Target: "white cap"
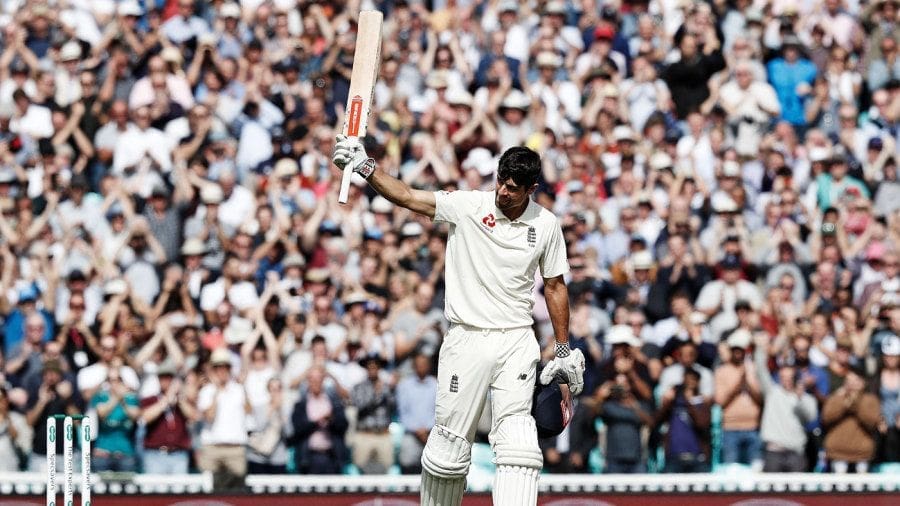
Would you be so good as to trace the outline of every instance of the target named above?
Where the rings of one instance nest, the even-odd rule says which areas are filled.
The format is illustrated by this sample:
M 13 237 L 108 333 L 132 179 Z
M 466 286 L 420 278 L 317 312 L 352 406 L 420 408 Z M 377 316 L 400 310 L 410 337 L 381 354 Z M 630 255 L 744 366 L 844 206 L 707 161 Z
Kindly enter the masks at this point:
M 501 13 L 509 11 L 514 12 L 518 12 L 519 8 L 519 4 L 514 0 L 504 0 L 499 3 L 497 11 Z
M 128 289 L 127 283 L 123 279 L 119 278 L 115 278 L 110 280 L 105 283 L 104 288 L 104 295 L 118 295 L 126 293 Z
M 673 166 L 673 159 L 666 153 L 661 151 L 653 154 L 650 159 L 649 163 L 650 167 L 654 170 L 662 170 Z
M 563 1 L 557 0 L 552 0 L 546 3 L 545 10 L 546 13 L 565 13 L 565 5 Z
M 231 354 L 226 347 L 217 348 L 211 353 L 209 361 L 210 365 L 226 365 L 231 366 Z
M 119 4 L 117 11 L 119 16 L 140 16 L 144 14 L 143 10 L 137 2 L 133 0 L 127 0 Z
M 750 331 L 742 328 L 739 328 L 730 334 L 727 339 L 727 345 L 731 348 L 739 348 L 746 349 L 752 341 L 752 336 Z
M 289 177 L 298 174 L 299 170 L 298 162 L 291 158 L 282 158 L 276 162 L 273 170 L 273 174 L 276 178 Z
M 224 4 L 220 8 L 219 13 L 221 17 L 226 18 L 240 18 L 241 14 L 240 7 L 235 3 L 229 2 Z
M 67 61 L 76 60 L 81 57 L 81 47 L 77 41 L 71 40 L 63 45 L 60 50 L 59 55 L 61 61 Z
M 180 251 L 183 256 L 187 256 L 202 255 L 206 253 L 206 247 L 203 241 L 195 237 L 191 237 L 186 240 L 183 245 Z
M 531 104 L 530 98 L 521 91 L 516 89 L 512 89 L 503 100 L 501 106 L 505 108 L 527 110 Z
M 385 214 L 393 212 L 394 206 L 392 203 L 382 196 L 378 195 L 372 201 L 369 207 L 370 211 L 374 213 L 381 213 Z
M 473 105 L 473 96 L 463 89 L 454 88 L 447 91 L 446 100 L 450 105 L 463 105 L 471 108 Z
M 174 47 L 166 47 L 160 51 L 159 55 L 165 62 L 174 63 L 180 66 L 183 62 L 183 57 L 181 52 L 178 48 Z M 200 37 L 202 38 L 210 34 L 202 34 Z
M 412 237 L 421 235 L 424 231 L 422 226 L 417 222 L 408 222 L 401 227 L 401 236 L 406 237 Z
M 365 292 L 359 291 L 353 291 L 344 297 L 343 304 L 346 306 L 359 303 L 364 303 L 368 301 L 369 297 Z
M 622 344 L 626 344 L 630 346 L 639 347 L 641 344 L 640 340 L 635 336 L 630 326 L 621 324 L 611 327 L 607 332 L 605 338 L 606 343 L 610 345 Z
M 648 269 L 652 268 L 653 264 L 653 258 L 651 253 L 647 250 L 641 250 L 631 255 L 631 262 L 634 269 Z
M 552 67 L 557 68 L 561 66 L 563 62 L 562 57 L 558 54 L 554 52 L 550 51 L 542 51 L 537 55 L 536 59 L 536 63 L 537 67 Z
M 633 131 L 629 126 L 623 125 L 619 125 L 614 128 L 612 133 L 615 141 L 619 141 L 626 140 L 635 141 L 636 137 Z
M 216 204 L 221 203 L 224 197 L 221 189 L 218 185 L 214 185 L 210 184 L 212 185 L 207 185 L 202 188 L 200 193 L 201 201 L 205 204 Z
M 580 180 L 576 179 L 572 179 L 566 183 L 565 187 L 567 192 L 571 194 L 571 193 L 582 192 L 584 191 L 585 187 L 584 183 Z
M 488 149 L 481 147 L 476 147 L 471 150 L 461 165 L 462 170 L 466 170 L 475 169 L 483 178 L 494 173 L 494 158 L 492 154 Z
M 725 160 L 722 165 L 722 177 L 739 177 L 741 172 L 741 168 L 739 162 L 732 160 Z
M 817 147 L 809 148 L 808 154 L 808 158 L 810 162 L 819 162 L 824 161 L 830 159 L 832 154 L 831 149 L 824 147 Z
M 716 194 L 712 200 L 712 205 L 715 212 L 720 213 L 732 213 L 738 211 L 738 207 L 735 201 L 731 198 L 727 196 L 720 194 Z
M 292 253 L 286 255 L 282 260 L 281 264 L 283 268 L 296 267 L 304 267 L 306 264 L 304 257 L 298 253 Z

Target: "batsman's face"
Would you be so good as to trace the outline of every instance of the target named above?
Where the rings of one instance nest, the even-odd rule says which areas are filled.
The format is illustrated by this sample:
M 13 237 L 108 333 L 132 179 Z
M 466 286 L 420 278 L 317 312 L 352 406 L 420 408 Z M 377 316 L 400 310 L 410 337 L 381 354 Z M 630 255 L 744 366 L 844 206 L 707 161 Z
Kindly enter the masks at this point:
M 498 180 L 495 192 L 495 203 L 496 207 L 505 213 L 519 208 L 525 205 L 530 196 L 535 190 L 537 185 L 527 187 L 516 184 L 512 177 L 503 181 Z

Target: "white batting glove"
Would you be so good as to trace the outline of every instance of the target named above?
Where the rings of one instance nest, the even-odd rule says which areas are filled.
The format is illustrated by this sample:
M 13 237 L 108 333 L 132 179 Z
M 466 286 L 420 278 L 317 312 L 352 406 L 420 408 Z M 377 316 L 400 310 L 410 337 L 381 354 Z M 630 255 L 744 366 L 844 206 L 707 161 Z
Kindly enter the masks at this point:
M 572 395 L 579 395 L 583 389 L 584 383 L 583 377 L 585 369 L 585 360 L 581 350 L 577 349 L 573 350 L 570 349 L 568 343 L 556 343 L 556 357 L 547 364 L 542 371 L 540 377 L 540 382 L 545 385 L 556 379 L 561 383 L 567 383 Z
M 364 178 L 368 178 L 375 169 L 375 163 L 373 159 L 369 158 L 359 138 L 355 137 L 349 137 L 342 135 L 337 135 L 332 158 L 333 163 L 341 169 L 349 167 L 356 173 L 360 174 Z

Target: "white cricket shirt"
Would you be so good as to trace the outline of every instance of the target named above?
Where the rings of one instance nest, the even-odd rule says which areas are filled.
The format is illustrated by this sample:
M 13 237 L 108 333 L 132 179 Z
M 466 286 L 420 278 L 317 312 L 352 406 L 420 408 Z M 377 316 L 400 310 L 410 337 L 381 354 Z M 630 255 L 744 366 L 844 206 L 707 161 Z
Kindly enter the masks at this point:
M 518 328 L 532 325 L 534 273 L 538 268 L 545 279 L 568 273 L 566 250 L 560 224 L 552 213 L 535 202 L 530 200 L 524 214 L 512 222 L 495 206 L 495 192 L 475 191 L 435 192 L 436 206 L 434 221 L 450 223 L 445 266 L 445 316 L 450 322 L 488 329 Z

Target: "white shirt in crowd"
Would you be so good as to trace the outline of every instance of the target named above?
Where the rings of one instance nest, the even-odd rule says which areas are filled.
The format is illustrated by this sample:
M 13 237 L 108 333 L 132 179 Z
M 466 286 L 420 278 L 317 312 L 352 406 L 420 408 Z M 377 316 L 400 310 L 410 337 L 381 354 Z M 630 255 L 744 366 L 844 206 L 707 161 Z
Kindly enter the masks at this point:
M 113 156 L 113 171 L 118 175 L 124 174 L 125 169 L 137 165 L 146 155 L 158 164 L 163 173 L 168 173 L 172 169 L 171 152 L 174 146 L 161 130 L 154 128 L 149 128 L 145 130 L 141 130 L 135 126 L 129 124 L 129 129 L 118 136 L 116 140 Z
M 204 423 L 200 436 L 202 445 L 232 444 L 237 445 L 246 444 L 248 439 L 247 432 L 247 415 L 245 409 L 245 392 L 243 387 L 235 381 L 230 381 L 220 390 L 213 384 L 207 384 L 200 391 L 198 397 L 198 409 L 202 412 L 207 410 L 216 402 L 216 411 L 214 419 L 211 423 Z
M 236 185 L 228 198 L 221 203 L 218 212 L 218 217 L 221 223 L 231 232 L 235 231 L 246 221 L 251 218 L 255 208 L 255 204 L 253 194 L 245 187 Z
M 258 296 L 253 283 L 246 281 L 241 281 L 233 282 L 226 295 L 225 289 L 224 278 L 220 278 L 214 282 L 203 286 L 200 293 L 200 309 L 206 312 L 216 310 L 220 304 L 226 300 L 226 299 L 238 309 L 243 310 L 254 307 L 258 302 Z
M 698 310 L 707 311 L 720 306 L 720 311 L 709 320 L 710 330 L 716 335 L 736 326 L 738 322 L 734 307 L 737 300 L 746 300 L 756 311 L 762 306 L 762 297 L 756 285 L 745 280 L 738 280 L 736 284 L 730 285 L 721 280 L 716 280 L 708 283 L 701 289 L 695 305 Z
M 18 118 L 11 119 L 9 128 L 11 132 L 25 134 L 36 140 L 50 137 L 54 135 L 54 128 L 52 124 L 52 117 L 50 109 L 36 104 L 30 104 L 24 115 Z

